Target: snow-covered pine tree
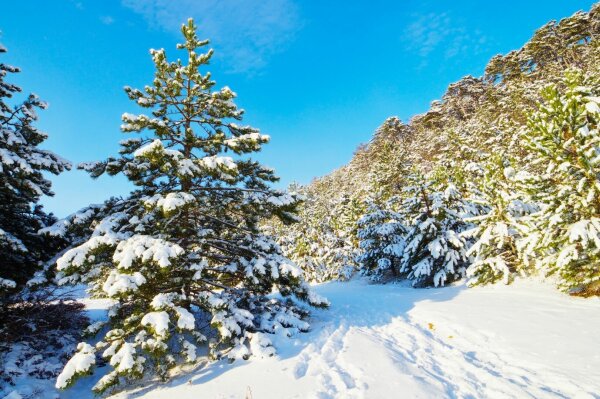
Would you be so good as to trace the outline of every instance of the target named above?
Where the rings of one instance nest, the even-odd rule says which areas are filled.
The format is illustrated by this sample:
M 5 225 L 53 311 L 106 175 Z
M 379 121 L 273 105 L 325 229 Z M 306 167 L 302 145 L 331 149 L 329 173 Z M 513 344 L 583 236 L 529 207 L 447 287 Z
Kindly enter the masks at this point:
M 37 119 L 37 109 L 45 109 L 47 105 L 34 94 L 30 94 L 24 101 L 13 105 L 9 103 L 13 96 L 21 92 L 21 88 L 5 80 L 10 74 L 20 72 L 18 68 L 0 62 L 0 252 L 2 256 L 2 264 L 0 268 L 0 293 L 5 293 L 21 286 L 41 267 L 41 263 L 53 255 L 53 242 L 39 235 L 37 231 L 55 220 L 44 212 L 38 202 L 42 195 L 52 195 L 51 182 L 44 177 L 44 172 L 58 174 L 71 168 L 71 164 L 54 153 L 38 148 L 48 136 L 34 125 Z M 7 49 L 0 45 L 0 54 L 6 53 Z
M 329 226 L 330 231 L 327 235 L 328 239 L 324 244 L 328 250 L 324 261 L 329 271 L 330 279 L 343 280 L 347 280 L 353 276 L 357 269 L 356 257 L 358 253 L 358 246 L 359 242 L 357 221 L 364 215 L 365 209 L 365 205 L 363 201 L 356 195 L 344 195 L 333 203 L 333 208 L 332 212 L 329 216 Z
M 534 228 L 538 238 L 536 243 L 538 267 L 552 274 L 556 273 L 561 277 L 560 285 L 563 289 L 584 294 L 600 294 L 600 135 L 599 131 L 600 111 L 600 81 L 586 77 L 576 70 L 568 70 L 560 87 L 552 84 L 541 91 L 543 101 L 538 110 L 530 117 L 527 128 L 523 131 L 523 139 L 532 153 L 532 163 L 539 171 L 529 182 L 527 190 L 534 200 L 540 203 L 541 209 L 535 216 Z
M 392 210 L 390 205 L 383 207 L 371 201 L 367 212 L 358 222 L 358 236 L 360 240 L 359 244 L 361 252 L 357 259 L 362 273 L 369 276 L 373 281 L 379 281 L 388 274 L 396 278 L 401 277 L 401 261 L 405 248 L 405 237 L 407 230 L 402 222 L 403 218 L 401 214 Z M 389 201 L 394 202 L 394 197 Z
M 402 207 L 403 218 L 406 222 L 408 229 L 405 239 L 405 248 L 401 261 L 400 272 L 406 275 L 413 285 L 418 287 L 433 286 L 437 287 L 458 280 L 464 276 L 468 261 L 466 254 L 468 247 L 468 242 L 461 234 L 468 226 L 464 219 L 467 207 L 461 193 L 456 188 L 449 179 L 438 179 L 435 171 L 425 176 L 415 169 L 408 178 L 409 183 L 404 190 L 405 200 Z
M 378 202 L 385 202 L 397 193 L 403 183 L 404 178 L 411 163 L 411 158 L 414 154 L 413 147 L 413 133 L 410 126 L 402 123 L 398 117 L 390 117 L 376 130 L 368 145 L 368 154 L 365 158 L 363 168 L 368 171 L 368 195 L 377 197 Z
M 290 231 L 281 239 L 283 251 L 298 265 L 303 269 L 305 277 L 308 281 L 321 282 L 336 280 L 347 280 L 352 277 L 356 269 L 354 265 L 354 249 L 346 237 L 342 237 L 327 224 L 321 224 L 317 226 L 307 225 L 300 231 Z
M 93 388 L 98 393 L 124 380 L 157 374 L 165 379 L 173 365 L 198 359 L 197 345 L 209 340 L 209 354 L 215 358 L 225 354 L 231 359 L 270 355 L 274 351 L 265 333 L 293 334 L 308 329 L 304 309 L 291 300 L 295 297 L 314 306 L 327 306 L 326 301 L 311 292 L 298 267 L 282 255 L 279 245 L 259 230 L 259 222 L 274 215 L 292 222 L 297 200 L 288 194 L 270 188 L 270 183 L 276 181 L 273 171 L 242 155 L 259 150 L 270 139 L 254 128 L 236 124 L 244 113 L 234 105 L 235 92 L 226 87 L 216 91 L 210 73 L 200 71 L 211 59 L 213 51 L 197 52 L 209 43 L 197 38 L 195 23 L 191 19 L 181 27 L 185 42 L 176 47 L 184 51 L 187 64 L 167 61 L 165 50 L 150 50 L 157 71 L 153 83 L 142 90 L 125 87 L 126 94 L 139 105 L 152 111 L 152 116 L 123 114 L 123 132 L 150 133 L 145 137 L 123 140 L 119 157 L 80 166 L 94 176 L 123 174 L 139 188 L 126 198 L 108 205 L 97 214 L 92 234 L 62 256 L 57 263 L 63 282 L 88 282 L 93 295 L 115 300 L 104 335 L 95 346 L 83 342 L 58 378 L 56 386 L 65 389 L 79 376 L 91 372 L 98 350 L 113 368 Z M 279 300 L 268 295 L 277 289 L 285 299 Z
M 290 226 L 279 226 L 279 239 L 283 252 L 302 268 L 307 280 L 317 282 L 336 280 L 349 280 L 356 270 L 356 236 L 355 232 L 356 220 L 362 208 L 355 199 L 344 196 L 339 200 L 326 201 L 326 210 L 314 205 L 314 194 L 300 189 L 304 202 L 301 222 Z
M 474 187 L 471 202 L 483 208 L 483 214 L 470 218 L 469 221 L 475 224 L 475 227 L 465 232 L 463 236 L 471 238 L 475 241 L 467 252 L 467 256 L 473 257 L 472 262 L 467 271 L 470 285 L 492 283 L 502 279 L 507 285 L 515 274 L 524 275 L 527 271 L 528 262 L 524 261 L 520 255 L 520 240 L 528 234 L 527 223 L 522 219 L 535 211 L 536 207 L 524 199 L 518 186 L 523 177 L 516 173 L 510 162 L 500 155 L 494 155 L 487 160 L 482 170 L 482 176 L 473 182 Z

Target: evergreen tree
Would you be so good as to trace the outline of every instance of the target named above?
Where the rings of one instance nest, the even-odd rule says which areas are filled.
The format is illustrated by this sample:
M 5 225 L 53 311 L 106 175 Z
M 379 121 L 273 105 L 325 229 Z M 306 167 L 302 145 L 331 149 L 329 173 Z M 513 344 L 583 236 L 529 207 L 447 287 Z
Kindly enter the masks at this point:
M 426 176 L 414 171 L 409 178 L 410 184 L 404 189 L 406 198 L 404 202 L 402 211 L 408 227 L 405 237 L 406 246 L 401 261 L 401 267 L 400 272 L 406 275 L 413 285 L 418 287 L 429 286 L 442 286 L 447 283 L 455 281 L 464 276 L 468 260 L 466 254 L 468 247 L 468 242 L 461 234 L 468 226 L 464 219 L 467 207 L 461 194 L 450 181 L 436 181 L 435 173 Z
M 361 253 L 357 258 L 363 274 L 370 276 L 375 281 L 379 280 L 390 272 L 395 277 L 399 277 L 401 270 L 401 261 L 405 248 L 405 237 L 407 230 L 403 223 L 401 214 L 390 209 L 389 205 L 385 208 L 379 206 L 373 202 L 369 205 L 369 211 L 358 221 L 360 246 Z
M 38 202 L 42 195 L 53 195 L 50 181 L 44 177 L 43 172 L 58 174 L 71 168 L 70 163 L 53 153 L 39 148 L 48 136 L 35 127 L 38 109 L 45 109 L 47 105 L 32 93 L 21 103 L 12 105 L 8 102 L 16 94 L 21 93 L 21 88 L 5 80 L 10 74 L 20 72 L 18 68 L 0 62 L 0 252 L 3 258 L 0 270 L 0 291 L 6 293 L 24 284 L 40 268 L 42 263 L 53 255 L 55 242 L 46 239 L 38 234 L 38 230 L 54 221 L 52 216 L 44 213 Z M 6 53 L 6 49 L 0 45 L 0 54 Z
M 410 159 L 413 154 L 412 148 L 412 131 L 409 125 L 405 125 L 396 117 L 390 117 L 376 130 L 368 145 L 368 152 L 362 161 L 365 163 L 364 167 L 369 170 L 368 179 L 369 185 L 368 190 L 370 196 L 374 196 L 379 203 L 383 202 L 388 200 L 398 192 L 404 182 L 404 179 L 410 166 Z
M 336 280 L 344 281 L 352 277 L 356 269 L 354 265 L 354 256 L 355 250 L 346 237 L 342 237 L 327 224 L 316 226 L 307 225 L 305 230 L 297 231 L 292 231 L 282 237 L 282 249 L 285 254 L 289 254 L 290 258 L 303 269 L 305 277 L 308 281 L 321 282 Z
M 268 186 L 277 179 L 271 170 L 244 156 L 260 149 L 269 139 L 255 128 L 236 124 L 244 114 L 234 103 L 235 93 L 226 87 L 216 91 L 210 73 L 200 71 L 211 59 L 213 51 L 197 52 L 209 43 L 198 39 L 193 20 L 181 26 L 185 42 L 176 46 L 185 52 L 187 63 L 167 61 L 165 50 L 150 50 L 157 71 L 153 83 L 142 90 L 126 87 L 126 94 L 139 105 L 152 111 L 152 116 L 123 114 L 123 132 L 150 133 L 148 137 L 134 138 L 123 141 L 119 157 L 80 166 L 94 176 L 123 174 L 138 188 L 127 197 L 107 204 L 93 215 L 93 232 L 58 260 L 59 277 L 65 282 L 88 282 L 94 296 L 113 298 L 118 303 L 111 312 L 106 333 L 95 346 L 83 343 L 58 378 L 57 387 L 64 388 L 81 375 L 91 372 L 98 350 L 113 368 L 93 389 L 99 393 L 121 381 L 152 373 L 166 378 L 169 369 L 179 363 L 198 359 L 197 346 L 209 339 L 209 352 L 212 357 L 246 358 L 251 355 L 265 356 L 274 352 L 265 333 L 282 332 L 289 335 L 309 328 L 303 318 L 307 313 L 292 301 L 292 296 L 315 306 L 326 306 L 326 301 L 309 291 L 299 268 L 282 255 L 280 247 L 260 230 L 260 222 L 276 215 L 284 222 L 293 222 L 297 199 Z M 59 230 L 77 225 L 74 217 L 56 226 Z M 280 300 L 267 296 L 276 288 L 285 299 Z M 209 324 L 213 328 L 201 329 L 202 324 Z M 225 156 L 226 151 L 234 153 L 233 157 Z
M 333 200 L 326 203 L 327 208 L 323 209 L 313 206 L 314 195 L 301 188 L 304 204 L 301 214 L 301 220 L 298 224 L 279 227 L 279 237 L 283 252 L 302 268 L 305 274 L 305 278 L 310 281 L 319 282 L 334 280 L 349 280 L 356 270 L 356 220 L 360 215 L 362 208 L 357 200 L 344 196 L 339 200 Z
M 540 204 L 541 210 L 535 214 L 534 226 L 536 242 L 535 247 L 539 268 L 552 274 L 557 273 L 561 280 L 560 285 L 565 289 L 577 292 L 600 293 L 600 134 L 597 129 L 600 118 L 600 84 L 597 80 L 587 79 L 578 71 L 572 70 L 566 72 L 562 90 L 556 85 L 550 85 L 542 91 L 543 103 L 531 117 L 523 135 L 526 144 L 532 153 L 532 162 L 540 171 L 529 180 L 527 190 L 534 200 Z
M 489 159 L 483 169 L 483 176 L 477 180 L 474 196 L 471 201 L 484 207 L 484 214 L 470 219 L 476 226 L 464 234 L 476 240 L 466 255 L 475 257 L 467 270 L 470 285 L 492 283 L 501 280 L 508 284 L 515 274 L 523 275 L 528 271 L 527 264 L 522 258 L 519 244 L 528 233 L 527 226 L 523 218 L 535 211 L 535 206 L 523 200 L 517 187 L 518 183 L 525 176 L 518 176 L 508 162 L 502 156 L 498 155 Z

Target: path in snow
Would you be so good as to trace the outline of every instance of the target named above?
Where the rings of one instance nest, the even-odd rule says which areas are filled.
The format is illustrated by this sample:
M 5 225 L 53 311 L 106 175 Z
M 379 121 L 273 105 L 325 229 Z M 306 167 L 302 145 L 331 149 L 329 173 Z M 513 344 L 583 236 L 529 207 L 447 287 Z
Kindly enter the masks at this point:
M 240 361 L 233 364 L 217 362 L 164 385 L 157 384 L 132 392 L 118 394 L 118 398 L 194 399 L 209 398 L 401 398 L 600 398 L 600 299 L 572 298 L 558 292 L 553 287 L 534 282 L 519 282 L 512 285 L 475 288 L 456 287 L 417 290 L 396 285 L 376 286 L 357 281 L 349 283 L 331 283 L 316 287 L 317 291 L 331 300 L 331 310 L 314 312 L 311 332 L 291 339 L 278 338 L 274 341 L 279 353 L 275 358 Z

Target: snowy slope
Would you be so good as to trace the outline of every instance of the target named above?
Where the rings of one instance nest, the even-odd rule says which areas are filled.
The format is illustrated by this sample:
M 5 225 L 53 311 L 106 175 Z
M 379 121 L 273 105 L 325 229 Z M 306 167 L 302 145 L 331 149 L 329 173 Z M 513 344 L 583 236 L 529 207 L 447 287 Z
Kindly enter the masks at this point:
M 278 354 L 276 358 L 250 360 L 228 364 L 224 362 L 214 363 L 166 384 L 158 384 L 120 394 L 116 398 L 194 399 L 201 398 L 439 398 L 527 398 L 600 398 L 600 300 L 572 298 L 558 292 L 553 287 L 530 281 L 518 282 L 510 286 L 496 286 L 468 289 L 463 286 L 434 289 L 413 289 L 396 285 L 376 286 L 357 281 L 349 283 L 331 283 L 316 287 L 318 292 L 328 297 L 333 304 L 330 310 L 316 312 L 312 332 L 289 339 L 277 339 Z

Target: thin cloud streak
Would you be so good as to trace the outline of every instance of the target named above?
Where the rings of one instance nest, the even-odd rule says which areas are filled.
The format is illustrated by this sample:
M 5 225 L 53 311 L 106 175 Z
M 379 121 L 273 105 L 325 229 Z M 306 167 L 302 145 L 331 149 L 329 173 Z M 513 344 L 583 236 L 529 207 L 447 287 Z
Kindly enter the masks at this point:
M 108 16 L 101 16 L 100 19 L 101 22 L 106 25 L 110 25 L 114 23 L 115 21 L 113 17 L 106 15 Z
M 478 29 L 470 32 L 458 21 L 453 20 L 447 13 L 428 13 L 415 15 L 415 21 L 407 26 L 402 37 L 406 50 L 416 54 L 423 59 L 422 65 L 426 65 L 427 61 L 431 54 L 438 51 L 442 53 L 444 59 L 448 60 L 459 56 L 471 54 L 478 54 L 485 50 L 487 39 Z
M 216 48 L 218 56 L 229 60 L 229 71 L 235 73 L 256 73 L 266 66 L 271 57 L 284 49 L 301 26 L 298 8 L 292 0 L 262 0 L 258 1 L 238 0 L 181 0 L 175 2 L 171 0 L 121 0 L 124 6 L 141 15 L 151 28 L 169 32 L 178 33 L 181 25 L 190 17 L 194 18 L 199 25 L 201 37 L 211 38 L 212 45 Z

